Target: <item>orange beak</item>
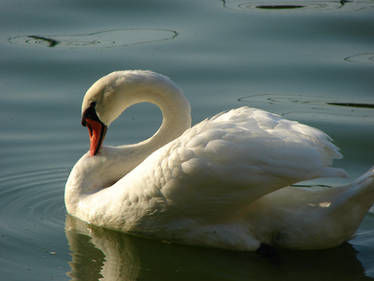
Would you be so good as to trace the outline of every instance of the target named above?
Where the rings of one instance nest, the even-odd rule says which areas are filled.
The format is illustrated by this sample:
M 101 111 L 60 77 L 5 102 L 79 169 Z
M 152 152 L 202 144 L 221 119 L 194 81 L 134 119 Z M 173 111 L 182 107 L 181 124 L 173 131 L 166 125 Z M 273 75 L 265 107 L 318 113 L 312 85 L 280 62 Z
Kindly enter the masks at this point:
M 107 127 L 101 122 L 87 118 L 85 120 L 85 124 L 87 127 L 89 132 L 90 142 L 90 155 L 92 156 L 96 155 L 99 151 L 103 142 L 107 129 Z
M 90 142 L 90 155 L 92 156 L 96 155 L 99 151 L 102 145 L 105 135 L 107 131 L 107 126 L 101 121 L 97 115 L 95 107 L 96 107 L 96 102 L 94 102 L 90 104 L 90 105 L 85 111 L 82 116 L 81 124 L 84 126 L 87 126 L 89 132 Z

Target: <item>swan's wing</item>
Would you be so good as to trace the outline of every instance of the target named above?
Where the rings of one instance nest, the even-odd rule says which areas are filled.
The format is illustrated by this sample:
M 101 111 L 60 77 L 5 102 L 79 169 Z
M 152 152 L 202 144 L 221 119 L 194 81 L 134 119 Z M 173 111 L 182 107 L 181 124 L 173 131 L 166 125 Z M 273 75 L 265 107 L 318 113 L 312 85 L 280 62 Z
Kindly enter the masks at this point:
M 168 203 L 189 212 L 217 212 L 217 206 L 221 215 L 227 212 L 232 212 L 268 193 L 296 182 L 318 177 L 335 176 L 345 176 L 344 170 L 329 167 L 334 158 L 341 158 L 337 147 L 332 144 L 329 137 L 321 131 L 294 121 L 286 120 L 277 115 L 266 112 L 262 110 L 245 107 L 241 107 L 215 116 L 196 125 L 178 138 L 149 156 L 138 168 L 153 190 L 159 190 Z

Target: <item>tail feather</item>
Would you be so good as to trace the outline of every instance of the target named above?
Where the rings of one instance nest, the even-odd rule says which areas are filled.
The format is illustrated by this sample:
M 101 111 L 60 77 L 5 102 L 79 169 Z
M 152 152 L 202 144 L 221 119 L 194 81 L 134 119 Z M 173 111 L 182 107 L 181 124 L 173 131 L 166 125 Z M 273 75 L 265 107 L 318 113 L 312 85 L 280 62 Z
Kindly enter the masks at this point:
M 364 184 L 365 185 L 369 185 L 373 184 L 374 178 L 374 166 L 373 166 L 365 173 L 358 178 L 352 183 L 355 185 L 360 185 L 360 186 Z
M 348 185 L 341 187 L 344 193 L 337 193 L 335 204 L 335 208 L 332 208 L 331 213 L 334 218 L 335 227 L 342 238 L 341 241 L 348 240 L 352 237 L 357 230 L 363 219 L 374 202 L 374 166 L 368 170 L 368 171 Z
M 371 206 L 374 202 L 374 165 L 365 173 L 355 180 L 350 184 L 346 188 L 346 200 L 351 203 L 356 207 L 366 213 Z
M 322 172 L 320 176 L 321 177 L 348 177 L 348 176 L 347 172 L 343 169 L 339 168 L 327 167 L 325 167 Z

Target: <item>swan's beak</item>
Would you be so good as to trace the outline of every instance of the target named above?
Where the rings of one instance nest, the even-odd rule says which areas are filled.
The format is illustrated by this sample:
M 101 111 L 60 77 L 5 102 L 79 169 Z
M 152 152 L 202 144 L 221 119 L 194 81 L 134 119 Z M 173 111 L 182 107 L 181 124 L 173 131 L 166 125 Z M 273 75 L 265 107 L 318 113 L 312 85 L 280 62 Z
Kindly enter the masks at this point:
M 88 119 L 85 119 L 85 124 L 87 127 L 89 132 L 90 142 L 90 155 L 92 156 L 96 155 L 99 151 L 103 142 L 107 130 L 107 126 L 105 126 L 102 122 L 90 119 L 86 118 Z
M 92 103 L 89 108 L 85 111 L 82 117 L 82 125 L 87 127 L 89 132 L 90 142 L 90 155 L 92 156 L 96 155 L 99 151 L 103 142 L 107 129 L 107 127 L 98 117 L 95 110 L 95 103 Z

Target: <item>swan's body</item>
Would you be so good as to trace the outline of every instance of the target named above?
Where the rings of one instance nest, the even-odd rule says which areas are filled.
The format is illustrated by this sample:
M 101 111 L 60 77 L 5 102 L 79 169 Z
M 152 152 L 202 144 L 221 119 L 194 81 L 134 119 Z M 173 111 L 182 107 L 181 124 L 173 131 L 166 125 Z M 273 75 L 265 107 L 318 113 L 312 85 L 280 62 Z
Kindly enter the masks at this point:
M 296 188 L 288 185 L 305 180 L 322 177 L 346 176 L 343 170 L 330 167 L 334 158 L 341 158 L 340 154 L 327 135 L 316 129 L 258 109 L 243 107 L 219 114 L 190 128 L 190 106 L 178 88 L 167 77 L 148 71 L 121 71 L 112 73 L 98 80 L 87 92 L 82 104 L 83 124 L 89 127 L 91 142 L 90 153 L 85 154 L 74 167 L 66 184 L 65 199 L 67 210 L 70 214 L 94 225 L 183 243 L 241 250 L 255 250 L 263 243 L 297 249 L 316 249 L 336 246 L 351 238 L 374 200 L 374 173 L 373 169 L 348 186 L 316 190 Z M 163 115 L 162 125 L 153 137 L 139 144 L 117 147 L 100 147 L 108 125 L 128 107 L 138 102 L 150 102 L 159 106 Z

